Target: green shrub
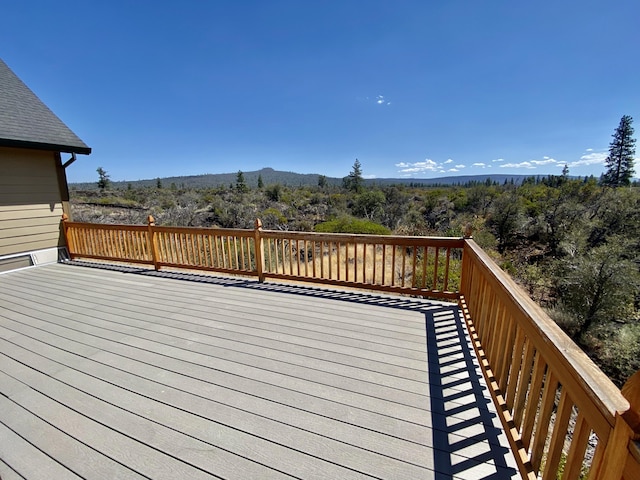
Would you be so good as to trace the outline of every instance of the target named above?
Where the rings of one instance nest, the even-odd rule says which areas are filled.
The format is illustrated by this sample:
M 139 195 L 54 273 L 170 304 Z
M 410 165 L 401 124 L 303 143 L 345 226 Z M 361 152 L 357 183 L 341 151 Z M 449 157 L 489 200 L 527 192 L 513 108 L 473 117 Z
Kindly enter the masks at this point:
M 352 218 L 353 217 L 342 217 L 339 218 L 320 223 L 315 226 L 315 231 L 321 233 L 342 233 L 361 234 L 384 235 L 391 235 L 391 230 L 384 226 L 369 220 Z

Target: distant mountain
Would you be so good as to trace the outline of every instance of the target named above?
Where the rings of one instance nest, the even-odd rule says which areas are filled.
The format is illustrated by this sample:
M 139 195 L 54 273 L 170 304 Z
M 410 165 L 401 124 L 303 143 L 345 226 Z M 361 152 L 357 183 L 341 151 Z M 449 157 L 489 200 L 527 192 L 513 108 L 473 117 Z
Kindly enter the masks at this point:
M 492 182 L 503 183 L 512 181 L 517 184 L 521 183 L 529 175 L 488 174 L 486 175 L 475 175 L 453 176 L 427 179 L 413 178 L 386 178 L 364 179 L 366 185 L 403 185 L 426 186 L 449 185 L 462 185 L 472 182 L 484 182 L 488 180 Z M 302 174 L 284 171 L 278 171 L 271 168 L 264 168 L 257 171 L 243 172 L 245 182 L 248 186 L 253 188 L 257 187 L 259 175 L 265 185 L 276 184 L 293 187 L 306 186 L 317 186 L 320 174 Z M 235 185 L 237 177 L 237 172 L 233 173 L 208 174 L 188 176 L 166 177 L 159 179 L 163 187 L 167 188 L 173 184 L 180 188 L 211 188 L 221 186 Z M 130 181 L 113 181 L 112 186 L 116 188 L 126 188 L 129 184 L 133 187 L 156 187 L 159 178 Z M 97 182 L 87 183 L 70 183 L 71 189 L 86 190 L 97 189 Z M 326 177 L 328 185 L 342 185 L 342 178 Z

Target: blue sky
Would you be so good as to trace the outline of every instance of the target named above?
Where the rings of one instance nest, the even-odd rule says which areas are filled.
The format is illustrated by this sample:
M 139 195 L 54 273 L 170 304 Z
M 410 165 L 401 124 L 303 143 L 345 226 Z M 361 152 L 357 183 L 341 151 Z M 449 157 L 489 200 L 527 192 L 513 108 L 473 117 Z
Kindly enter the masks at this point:
M 640 122 L 639 1 L 539 0 L 534 2 L 477 0 L 205 1 L 70 1 L 4 2 L 0 56 L 35 93 L 94 150 L 67 169 L 70 181 L 95 181 L 99 165 L 116 180 L 257 170 L 263 167 L 340 177 L 347 175 L 357 157 L 366 177 L 431 177 L 493 173 L 540 175 L 560 172 L 566 162 L 572 175 L 600 175 L 613 131 L 625 113 Z

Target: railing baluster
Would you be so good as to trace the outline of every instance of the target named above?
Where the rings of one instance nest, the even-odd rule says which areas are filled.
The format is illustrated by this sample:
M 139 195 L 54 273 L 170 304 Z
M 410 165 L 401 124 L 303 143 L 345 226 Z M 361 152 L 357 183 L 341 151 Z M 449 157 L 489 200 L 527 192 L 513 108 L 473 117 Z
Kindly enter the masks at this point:
M 501 365 L 496 373 L 499 389 L 504 393 L 507 385 L 509 369 L 514 350 L 515 334 L 516 327 L 515 323 L 510 315 L 510 311 L 505 313 L 505 320 L 507 324 L 507 331 L 503 340 L 504 346 L 501 362 Z
M 532 365 L 535 349 L 531 341 L 527 340 L 525 343 L 525 349 L 523 361 L 520 370 L 520 377 L 518 381 L 518 389 L 513 409 L 513 417 L 514 421 L 519 431 L 521 426 L 525 403 L 530 384 L 533 365 Z
M 503 363 L 502 353 L 507 347 L 504 342 L 504 338 L 506 327 L 506 308 L 500 302 L 496 302 L 493 308 L 495 315 L 495 327 L 493 335 L 491 335 L 492 345 L 485 348 L 492 350 L 488 356 L 492 367 L 492 371 L 496 374 L 502 369 Z
M 581 473 L 585 454 L 591 430 L 582 412 L 578 413 L 571 440 L 571 445 L 566 460 L 566 465 L 562 480 L 577 480 Z
M 444 285 L 443 289 L 444 291 L 448 291 L 449 283 L 450 261 L 451 248 L 447 247 L 446 252 L 445 274 L 444 279 Z
M 357 253 L 357 249 L 358 243 L 356 242 L 355 241 L 353 245 L 354 249 L 353 263 L 354 277 L 354 282 L 358 283 L 358 272 L 357 257 L 358 259 Z
M 534 361 L 534 368 L 531 385 L 530 393 L 527 399 L 527 404 L 524 413 L 521 434 L 523 445 L 528 451 L 531 444 L 533 430 L 535 423 L 536 415 L 539 409 L 541 398 L 542 384 L 546 368 L 546 365 L 539 351 L 536 351 Z
M 367 282 L 367 275 L 366 277 L 367 269 L 367 265 L 366 261 L 367 255 L 367 244 L 363 242 L 361 245 L 362 245 L 362 281 L 365 285 Z M 356 262 L 358 258 L 356 254 Z
M 377 266 L 377 253 L 378 245 L 374 243 L 372 246 L 373 270 L 372 276 L 373 275 L 372 283 L 377 285 L 377 278 L 376 274 Z
M 233 242 L 234 238 L 231 234 L 227 234 L 225 238 L 226 238 L 227 259 L 227 263 L 226 268 L 232 270 L 234 267 L 235 252 L 233 246 Z
M 553 425 L 553 432 L 549 446 L 544 469 L 543 478 L 555 478 L 555 474 L 558 470 L 558 466 L 563 452 L 562 452 L 572 408 L 571 400 L 564 386 L 561 391 L 560 400 Z
M 522 358 L 524 354 L 524 346 L 526 338 L 522 329 L 521 328 L 517 328 L 516 340 L 511 361 L 511 366 L 509 375 L 509 379 L 505 396 L 505 400 L 508 407 L 512 412 L 515 399 L 516 392 L 521 372 Z
M 402 274 L 402 282 L 401 286 L 405 288 L 406 270 L 406 259 L 407 255 L 406 251 L 406 247 L 400 247 L 402 252 L 402 266 L 401 270 Z
M 312 244 L 312 262 L 313 260 L 312 269 L 312 274 L 314 278 L 317 278 L 316 271 L 316 257 L 317 242 L 313 241 Z
M 544 387 L 540 409 L 536 424 L 533 447 L 530 451 L 531 462 L 534 472 L 538 472 L 542 463 L 544 449 L 548 434 L 551 416 L 555 405 L 555 399 L 558 386 L 558 381 L 552 370 L 547 372 L 544 383 Z
M 412 280 L 411 284 L 412 288 L 417 288 L 416 279 L 417 256 L 417 249 L 418 249 L 417 245 L 416 245 L 412 247 Z
M 435 246 L 434 264 L 433 283 L 432 287 L 434 290 L 438 290 L 438 278 L 439 256 L 439 247 Z

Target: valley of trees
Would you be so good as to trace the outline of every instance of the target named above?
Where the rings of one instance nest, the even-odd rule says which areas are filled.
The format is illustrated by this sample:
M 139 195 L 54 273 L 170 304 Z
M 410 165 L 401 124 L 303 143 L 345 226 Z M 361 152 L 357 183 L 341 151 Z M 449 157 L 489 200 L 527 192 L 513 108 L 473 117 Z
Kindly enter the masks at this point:
M 631 183 L 635 150 L 631 117 L 624 116 L 614 134 L 604 176 L 600 178 L 571 178 L 566 167 L 562 175 L 526 178 L 521 182 L 469 182 L 463 185 L 419 187 L 405 184 L 372 186 L 363 182 L 361 164 L 357 159 L 350 173 L 340 185 L 328 182 L 325 176 L 318 176 L 317 184 L 295 187 L 266 182 L 261 177 L 250 187 L 241 171 L 235 175 L 235 182 L 213 188 L 191 188 L 157 179 L 154 185 L 113 187 L 105 170 L 99 169 L 99 188 L 90 190 L 71 188 L 72 216 L 77 221 L 144 224 L 149 213 L 154 216 L 157 224 L 181 226 L 214 226 L 234 228 L 253 228 L 254 218 L 261 218 L 266 229 L 410 235 L 460 236 L 467 226 L 472 226 L 474 238 L 550 315 L 600 366 L 619 386 L 640 367 L 640 185 Z

